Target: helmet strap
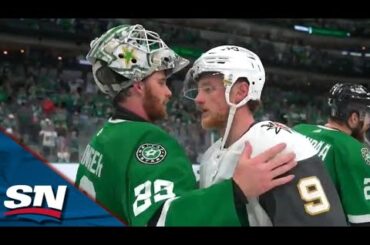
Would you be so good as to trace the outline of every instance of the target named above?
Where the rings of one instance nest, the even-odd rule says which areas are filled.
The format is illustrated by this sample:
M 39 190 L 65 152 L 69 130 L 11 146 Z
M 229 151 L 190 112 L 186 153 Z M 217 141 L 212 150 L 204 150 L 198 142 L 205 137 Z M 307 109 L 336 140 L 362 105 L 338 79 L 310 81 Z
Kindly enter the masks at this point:
M 233 121 L 235 114 L 237 108 L 236 105 L 231 105 L 229 111 L 227 123 L 226 127 L 222 140 L 221 147 L 219 148 L 223 149 L 225 145 L 226 141 L 228 138 L 229 134 Z
M 249 92 L 248 95 L 246 97 L 237 104 L 230 102 L 230 93 L 232 86 L 227 86 L 225 91 L 225 95 L 226 101 L 230 108 L 229 111 L 228 118 L 225 131 L 223 136 L 221 145 L 220 149 L 223 149 L 225 145 L 229 135 L 234 118 L 236 111 L 238 108 L 246 104 L 250 99 Z

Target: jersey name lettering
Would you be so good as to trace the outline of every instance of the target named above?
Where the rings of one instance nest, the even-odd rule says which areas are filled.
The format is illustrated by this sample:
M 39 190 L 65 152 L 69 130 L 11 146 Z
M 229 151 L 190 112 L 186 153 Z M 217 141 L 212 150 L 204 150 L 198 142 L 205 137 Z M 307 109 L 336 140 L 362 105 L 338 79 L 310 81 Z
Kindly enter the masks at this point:
M 81 161 L 80 164 L 84 165 L 89 171 L 95 175 L 100 178 L 103 165 L 102 161 L 103 155 L 99 152 L 93 148 L 89 145 L 88 144 L 85 150 Z

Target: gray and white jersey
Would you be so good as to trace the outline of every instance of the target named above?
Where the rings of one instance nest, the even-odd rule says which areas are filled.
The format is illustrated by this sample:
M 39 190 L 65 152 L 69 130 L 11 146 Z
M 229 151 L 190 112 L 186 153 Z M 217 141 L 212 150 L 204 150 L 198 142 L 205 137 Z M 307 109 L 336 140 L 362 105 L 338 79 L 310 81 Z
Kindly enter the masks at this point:
M 332 225 L 346 225 L 344 214 L 336 191 L 326 171 L 322 162 L 317 156 L 317 152 L 306 138 L 293 130 L 282 124 L 270 121 L 263 121 L 253 125 L 243 136 L 227 148 L 220 149 L 222 139 L 218 140 L 205 152 L 201 159 L 200 176 L 200 187 L 204 188 L 221 181 L 232 177 L 239 158 L 245 146 L 245 142 L 249 141 L 252 146 L 252 152 L 251 157 L 254 157 L 275 145 L 284 142 L 287 146 L 282 153 L 295 152 L 298 165 L 290 172 L 296 176 L 290 183 L 276 188 L 264 194 L 258 198 L 248 198 L 247 208 L 249 223 L 251 226 L 290 225 L 317 225 L 321 226 Z

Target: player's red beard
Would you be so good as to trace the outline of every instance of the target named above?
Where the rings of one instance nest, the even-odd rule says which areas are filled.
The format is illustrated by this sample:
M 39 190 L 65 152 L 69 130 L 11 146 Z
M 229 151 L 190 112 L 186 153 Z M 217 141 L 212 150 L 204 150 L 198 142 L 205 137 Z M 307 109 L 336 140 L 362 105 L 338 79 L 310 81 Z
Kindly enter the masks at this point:
M 167 116 L 166 105 L 165 101 L 161 101 L 152 91 L 149 86 L 146 86 L 145 89 L 144 104 L 144 108 L 148 116 L 149 120 L 154 122 L 155 121 L 165 119 Z
M 225 127 L 227 122 L 228 115 L 227 111 L 226 113 L 220 112 L 214 112 L 208 111 L 203 114 L 201 120 L 201 124 L 204 129 L 220 129 Z

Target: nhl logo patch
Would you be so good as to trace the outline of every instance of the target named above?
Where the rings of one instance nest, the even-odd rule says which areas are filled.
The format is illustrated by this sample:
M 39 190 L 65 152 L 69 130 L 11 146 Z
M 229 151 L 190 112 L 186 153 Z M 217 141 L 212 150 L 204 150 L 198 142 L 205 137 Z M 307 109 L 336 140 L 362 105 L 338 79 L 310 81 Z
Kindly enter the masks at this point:
M 136 152 L 136 158 L 141 162 L 145 164 L 156 164 L 161 162 L 165 157 L 167 153 L 164 147 L 158 144 L 151 144 L 148 143 L 140 145 Z
M 367 165 L 370 165 L 370 153 L 368 148 L 366 147 L 365 147 L 361 149 L 362 156 L 364 159 Z

